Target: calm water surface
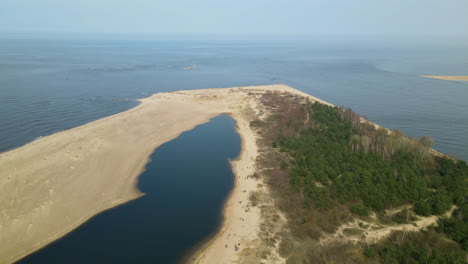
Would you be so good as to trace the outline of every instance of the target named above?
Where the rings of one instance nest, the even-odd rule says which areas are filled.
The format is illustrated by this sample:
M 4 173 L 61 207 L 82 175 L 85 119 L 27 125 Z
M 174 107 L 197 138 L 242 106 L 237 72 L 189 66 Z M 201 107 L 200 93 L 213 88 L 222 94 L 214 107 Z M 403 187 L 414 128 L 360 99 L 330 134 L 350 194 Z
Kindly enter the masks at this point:
M 428 45 L 432 40 L 422 41 L 418 43 L 361 41 L 317 39 L 286 41 L 282 39 L 254 40 L 250 39 L 238 40 L 196 40 L 185 38 L 170 40 L 164 38 L 144 40 L 56 40 L 0 39 L 0 152 L 18 147 L 39 137 L 83 124 L 96 119 L 123 111 L 136 105 L 134 99 L 144 97 L 154 93 L 174 90 L 284 83 L 338 105 L 347 106 L 386 127 L 400 130 L 415 137 L 430 135 L 436 140 L 435 148 L 446 153 L 452 153 L 468 161 L 468 82 L 457 82 L 420 78 L 418 74 L 447 75 L 468 74 L 468 45 L 454 41 L 449 44 Z M 182 70 L 192 65 L 192 70 Z
M 240 151 L 240 139 L 235 130 L 234 120 L 224 115 L 214 118 L 211 122 L 201 125 L 190 131 L 183 133 L 180 137 L 161 146 L 152 154 L 150 163 L 146 167 L 146 171 L 139 177 L 138 188 L 146 194 L 138 199 L 100 214 L 66 236 L 34 254 L 24 259 L 20 263 L 60 264 L 65 263 L 176 263 L 196 244 L 217 230 L 221 222 L 222 205 L 233 186 L 234 178 L 228 160 L 236 158 Z

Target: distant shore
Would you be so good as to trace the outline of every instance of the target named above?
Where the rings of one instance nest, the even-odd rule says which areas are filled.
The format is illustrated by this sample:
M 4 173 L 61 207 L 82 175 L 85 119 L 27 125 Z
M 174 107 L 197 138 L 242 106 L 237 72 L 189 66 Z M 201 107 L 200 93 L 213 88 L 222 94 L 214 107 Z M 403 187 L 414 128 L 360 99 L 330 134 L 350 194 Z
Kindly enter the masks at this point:
M 0 263 L 11 263 L 35 251 L 68 233 L 100 212 L 137 198 L 143 195 L 136 187 L 138 178 L 155 148 L 200 124 L 208 122 L 211 118 L 223 113 L 229 114 L 236 120 L 238 131 L 242 138 L 242 152 L 238 160 L 231 162 L 236 178 L 236 184 L 224 209 L 225 220 L 218 235 L 204 246 L 204 251 L 197 254 L 200 263 L 228 263 L 237 261 L 243 248 L 249 246 L 248 241 L 256 241 L 260 223 L 260 209 L 250 208 L 247 213 L 245 207 L 248 200 L 249 191 L 257 189 L 257 180 L 248 177 L 254 173 L 257 150 L 254 132 L 250 129 L 249 124 L 260 112 L 258 101 L 261 94 L 267 91 L 280 91 L 308 95 L 285 85 L 259 86 L 181 91 L 166 93 L 160 93 L 140 100 L 141 104 L 127 111 L 92 122 L 88 124 L 41 138 L 22 147 L 0 154 L 0 166 L 2 170 L 0 181 L 0 206 L 2 210 L 0 217 Z M 236 234 L 236 241 L 242 241 L 240 249 L 235 250 L 231 240 L 231 248 L 226 249 L 226 233 Z
M 421 77 L 435 79 L 443 80 L 458 81 L 468 81 L 468 75 L 464 76 L 435 76 L 425 75 L 421 75 Z

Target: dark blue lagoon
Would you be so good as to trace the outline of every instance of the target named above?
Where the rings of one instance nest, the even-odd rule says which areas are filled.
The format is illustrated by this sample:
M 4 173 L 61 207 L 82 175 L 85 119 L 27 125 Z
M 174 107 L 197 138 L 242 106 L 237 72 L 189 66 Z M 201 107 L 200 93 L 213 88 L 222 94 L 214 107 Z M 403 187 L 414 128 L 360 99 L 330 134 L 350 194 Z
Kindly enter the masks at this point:
M 101 213 L 66 236 L 35 253 L 23 259 L 18 263 L 178 263 L 184 255 L 198 243 L 216 232 L 221 223 L 223 205 L 233 186 L 234 180 L 229 160 L 237 157 L 240 152 L 240 136 L 236 133 L 234 120 L 226 115 L 222 115 L 205 124 L 201 125 L 190 131 L 183 133 L 180 137 L 161 146 L 151 155 L 151 161 L 146 167 L 146 171 L 139 177 L 138 188 L 146 194 L 139 199 Z

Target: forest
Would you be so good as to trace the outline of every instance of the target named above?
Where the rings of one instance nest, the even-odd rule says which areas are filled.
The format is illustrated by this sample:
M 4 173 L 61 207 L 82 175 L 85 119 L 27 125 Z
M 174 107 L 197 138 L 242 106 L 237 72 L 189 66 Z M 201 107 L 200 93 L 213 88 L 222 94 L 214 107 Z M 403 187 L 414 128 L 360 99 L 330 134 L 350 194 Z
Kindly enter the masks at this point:
M 340 257 L 346 262 L 393 263 L 466 263 L 468 244 L 468 220 L 467 191 L 468 167 L 465 161 L 453 159 L 432 150 L 433 139 L 425 135 L 417 139 L 405 136 L 398 130 L 391 131 L 371 123 L 350 109 L 325 105 L 301 97 L 276 93 L 268 93 L 263 96 L 262 102 L 272 113 L 266 120 L 253 120 L 251 126 L 259 132 L 264 149 L 262 161 L 263 167 L 268 168 L 265 178 L 272 189 L 279 208 L 287 215 L 292 236 L 284 239 L 283 247 L 284 256 L 289 256 L 290 263 L 324 263 L 340 261 Z M 355 249 L 342 251 L 343 256 L 332 256 L 315 253 L 317 245 L 306 241 L 318 241 L 335 232 L 339 226 L 354 219 L 361 219 L 365 223 L 387 226 L 414 223 L 419 219 L 434 215 L 439 217 L 438 222 L 426 229 L 406 235 L 396 232 L 389 237 L 373 244 L 343 245 Z M 302 246 L 292 247 L 299 242 Z M 314 245 L 307 248 L 306 244 Z

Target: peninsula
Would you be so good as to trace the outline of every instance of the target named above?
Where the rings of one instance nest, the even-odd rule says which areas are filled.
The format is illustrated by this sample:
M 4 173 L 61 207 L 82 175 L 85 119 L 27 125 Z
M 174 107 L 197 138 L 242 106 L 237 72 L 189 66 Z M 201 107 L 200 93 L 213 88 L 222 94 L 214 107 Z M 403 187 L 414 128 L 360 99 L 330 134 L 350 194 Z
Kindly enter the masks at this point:
M 399 130 L 391 131 L 367 120 L 349 109 L 341 108 L 285 85 L 273 85 L 194 90 L 160 93 L 140 100 L 140 104 L 133 109 L 37 140 L 17 149 L 0 154 L 1 175 L 0 180 L 0 263 L 11 263 L 59 238 L 100 212 L 144 195 L 135 186 L 152 152 L 160 145 L 220 114 L 229 114 L 236 122 L 236 128 L 242 140 L 242 154 L 231 164 L 235 177 L 235 185 L 225 205 L 223 223 L 216 235 L 193 248 L 185 259 L 189 263 L 308 263 L 312 261 L 342 263 L 371 263 L 411 258 L 415 261 L 457 261 L 466 259 L 467 234 L 465 233 L 468 208 L 465 201 L 468 167 L 464 161 L 456 161 L 431 149 L 432 139 L 423 136 L 418 140 L 406 137 Z
M 257 189 L 257 183 L 244 179 L 254 173 L 257 150 L 255 136 L 249 125 L 250 121 L 260 114 L 259 99 L 265 91 L 278 91 L 308 95 L 285 85 L 261 86 L 181 91 L 157 94 L 140 100 L 140 104 L 133 109 L 89 123 L 85 125 L 44 137 L 16 149 L 0 154 L 1 175 L 0 180 L 0 245 L 0 263 L 11 263 L 61 237 L 100 212 L 144 195 L 135 187 L 137 181 L 151 154 L 158 146 L 175 138 L 183 132 L 208 121 L 213 117 L 226 112 L 236 120 L 238 131 L 242 138 L 242 152 L 240 158 L 232 163 L 233 169 L 238 179 L 225 209 L 226 219 L 222 229 L 235 233 L 237 237 L 247 240 L 255 240 L 259 226 L 259 213 L 253 208 L 248 214 L 236 201 L 240 199 L 247 200 L 250 190 Z M 214 254 L 215 250 L 210 250 L 204 254 L 204 259 L 212 258 L 219 261 L 221 256 Z M 234 261 L 237 256 L 221 254 L 223 262 Z M 224 247 L 224 241 L 210 245 L 211 248 Z M 249 220 L 240 222 L 239 216 Z

